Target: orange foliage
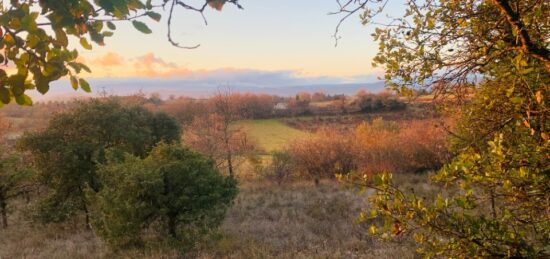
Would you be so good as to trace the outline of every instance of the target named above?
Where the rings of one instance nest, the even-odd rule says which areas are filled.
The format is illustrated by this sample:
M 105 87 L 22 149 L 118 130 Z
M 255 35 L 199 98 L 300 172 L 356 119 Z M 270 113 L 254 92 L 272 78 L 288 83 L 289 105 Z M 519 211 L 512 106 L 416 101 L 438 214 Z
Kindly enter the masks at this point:
M 439 169 L 449 158 L 446 143 L 447 133 L 436 125 L 436 121 L 428 120 L 411 121 L 398 123 L 376 119 L 369 123 L 365 122 L 352 131 L 345 132 L 324 128 L 311 137 L 291 144 L 288 151 L 292 158 L 297 170 L 317 180 L 324 177 L 333 177 L 337 174 L 346 174 L 354 171 L 363 174 L 373 174 L 382 172 L 401 173 L 418 172 Z
M 337 174 L 346 174 L 356 169 L 356 166 L 353 151 L 350 147 L 353 146 L 352 139 L 344 136 L 335 130 L 326 128 L 321 130 L 314 135 L 308 138 L 294 142 L 289 148 L 289 153 L 293 160 L 297 170 L 309 177 L 312 177 L 317 183 L 320 178 L 329 177 L 333 177 Z
M 357 127 L 355 133 L 356 143 L 356 152 L 358 157 L 359 169 L 364 173 L 370 174 L 384 171 L 400 173 L 424 171 L 438 168 L 448 159 L 449 155 L 445 144 L 447 135 L 441 128 L 436 126 L 436 121 L 427 120 L 405 122 L 398 124 L 396 123 L 386 122 L 381 119 L 376 119 L 371 123 L 364 123 Z

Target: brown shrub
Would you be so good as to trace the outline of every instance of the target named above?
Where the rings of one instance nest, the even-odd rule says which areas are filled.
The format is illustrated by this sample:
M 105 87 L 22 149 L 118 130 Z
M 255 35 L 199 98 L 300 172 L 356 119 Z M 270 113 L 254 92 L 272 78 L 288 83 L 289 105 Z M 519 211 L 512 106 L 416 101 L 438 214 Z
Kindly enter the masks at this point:
M 311 137 L 293 143 L 289 148 L 289 152 L 298 171 L 306 176 L 314 179 L 316 183 L 322 178 L 331 178 L 338 174 L 345 174 L 355 170 L 356 166 L 352 145 L 352 139 L 343 135 L 332 129 L 323 129 Z
M 384 171 L 396 173 L 417 172 L 438 169 L 449 157 L 445 144 L 447 135 L 441 128 L 436 126 L 436 122 L 431 120 L 413 121 L 400 123 L 400 124 L 382 121 L 382 119 L 376 119 L 369 123 L 364 123 L 357 127 L 355 133 L 355 147 L 360 171 L 369 174 L 378 173 Z
M 334 129 L 322 129 L 310 138 L 295 142 L 289 146 L 289 151 L 296 170 L 301 173 L 318 181 L 321 178 L 331 178 L 338 174 L 346 174 L 352 172 L 358 172 L 362 174 L 375 174 L 385 171 L 393 173 L 403 173 L 429 171 L 438 169 L 449 157 L 445 143 L 447 135 L 441 128 L 436 126 L 436 122 L 431 120 L 412 121 L 399 123 L 386 121 L 379 118 L 369 123 L 364 122 L 352 131 L 338 131 Z
M 404 162 L 402 158 L 399 143 L 398 133 L 399 129 L 396 123 L 383 121 L 382 119 L 376 119 L 369 123 L 365 122 L 359 125 L 355 130 L 353 134 L 355 139 L 354 146 L 352 147 L 355 151 L 355 155 L 358 162 L 360 171 L 363 173 L 372 174 L 384 171 L 393 172 L 397 171 L 399 166 Z

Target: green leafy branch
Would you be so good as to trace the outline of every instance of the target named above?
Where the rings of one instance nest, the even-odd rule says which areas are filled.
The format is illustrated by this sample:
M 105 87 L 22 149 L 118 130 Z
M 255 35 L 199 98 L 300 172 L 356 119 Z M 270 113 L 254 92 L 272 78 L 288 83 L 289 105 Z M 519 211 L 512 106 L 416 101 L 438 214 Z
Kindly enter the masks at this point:
M 29 90 L 36 90 L 42 94 L 46 94 L 49 90 L 51 82 L 56 81 L 64 77 L 68 77 L 72 87 L 76 90 L 80 88 L 86 92 L 91 92 L 91 88 L 88 82 L 79 76 L 82 71 L 91 72 L 88 66 L 78 61 L 79 53 L 69 46 L 69 37 L 75 37 L 84 49 L 91 50 L 94 43 L 100 46 L 105 45 L 105 38 L 112 37 L 116 28 L 115 22 L 130 22 L 136 30 L 146 34 L 152 33 L 146 22 L 141 19 L 148 18 L 157 22 L 161 21 L 162 15 L 156 11 L 169 9 L 167 23 L 169 31 L 168 40 L 173 46 L 190 49 L 198 47 L 199 45 L 189 47 L 181 45 L 172 38 L 171 33 L 172 18 L 175 14 L 175 7 L 180 6 L 187 10 L 199 12 L 202 16 L 207 6 L 220 10 L 227 2 L 241 8 L 237 0 L 206 0 L 201 8 L 194 8 L 183 0 L 161 0 L 154 2 L 150 0 L 99 0 L 71 1 L 43 0 L 39 1 L 29 0 L 13 0 L 8 4 L 0 3 L 0 48 L 4 51 L 0 56 L 0 62 L 8 69 L 0 69 L 0 107 L 14 100 L 21 105 L 32 105 L 32 100 L 25 92 Z

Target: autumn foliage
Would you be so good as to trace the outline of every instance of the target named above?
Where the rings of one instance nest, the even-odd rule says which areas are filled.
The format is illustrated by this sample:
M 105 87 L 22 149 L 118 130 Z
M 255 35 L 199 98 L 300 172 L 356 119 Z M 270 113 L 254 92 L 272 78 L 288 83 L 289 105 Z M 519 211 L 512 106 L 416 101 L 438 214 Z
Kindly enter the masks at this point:
M 450 156 L 447 151 L 446 142 L 447 134 L 432 121 L 410 121 L 397 123 L 383 120 L 379 118 L 369 122 L 364 122 L 354 130 L 341 132 L 334 129 L 325 128 L 308 138 L 290 144 L 289 151 L 298 172 L 317 181 L 321 178 L 331 178 L 338 174 L 358 173 L 365 174 L 373 174 L 383 172 L 403 173 L 418 172 L 439 169 Z

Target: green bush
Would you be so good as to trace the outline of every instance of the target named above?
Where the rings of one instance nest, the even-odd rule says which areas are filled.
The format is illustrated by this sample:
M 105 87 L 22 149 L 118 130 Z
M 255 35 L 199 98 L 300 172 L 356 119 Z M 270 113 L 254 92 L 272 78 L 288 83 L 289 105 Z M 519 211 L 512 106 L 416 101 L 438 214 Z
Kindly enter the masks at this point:
M 228 208 L 237 194 L 237 187 L 235 179 L 223 176 L 214 166 L 212 162 L 195 152 L 176 144 L 171 145 L 162 143 L 152 150 L 149 156 L 143 159 L 131 155 L 118 152 L 108 152 L 108 160 L 106 164 L 99 167 L 98 175 L 104 187 L 97 193 L 90 192 L 93 203 L 93 224 L 99 235 L 114 247 L 124 247 L 151 241 L 151 237 L 158 241 L 167 241 L 176 243 L 179 247 L 190 248 L 201 238 L 220 225 Z
M 391 111 L 395 111 L 402 110 L 406 108 L 406 104 L 398 99 L 397 96 L 384 92 L 377 94 L 366 94 L 358 97 L 356 103 L 362 112 L 370 112 Z
M 124 106 L 114 99 L 104 99 L 83 102 L 72 111 L 55 116 L 45 130 L 34 133 L 26 133 L 19 142 L 20 148 L 31 153 L 38 168 L 38 181 L 49 189 L 49 193 L 41 203 L 40 210 L 40 218 L 46 222 L 56 222 L 64 220 L 81 210 L 88 216 L 88 205 L 84 195 L 84 189 L 89 186 L 97 192 L 101 187 L 101 183 L 97 177 L 96 172 L 97 164 L 105 160 L 104 155 L 107 148 L 116 149 L 142 157 L 146 155 L 159 141 L 178 142 L 180 134 L 180 127 L 174 119 L 162 113 L 153 113 L 139 106 Z

